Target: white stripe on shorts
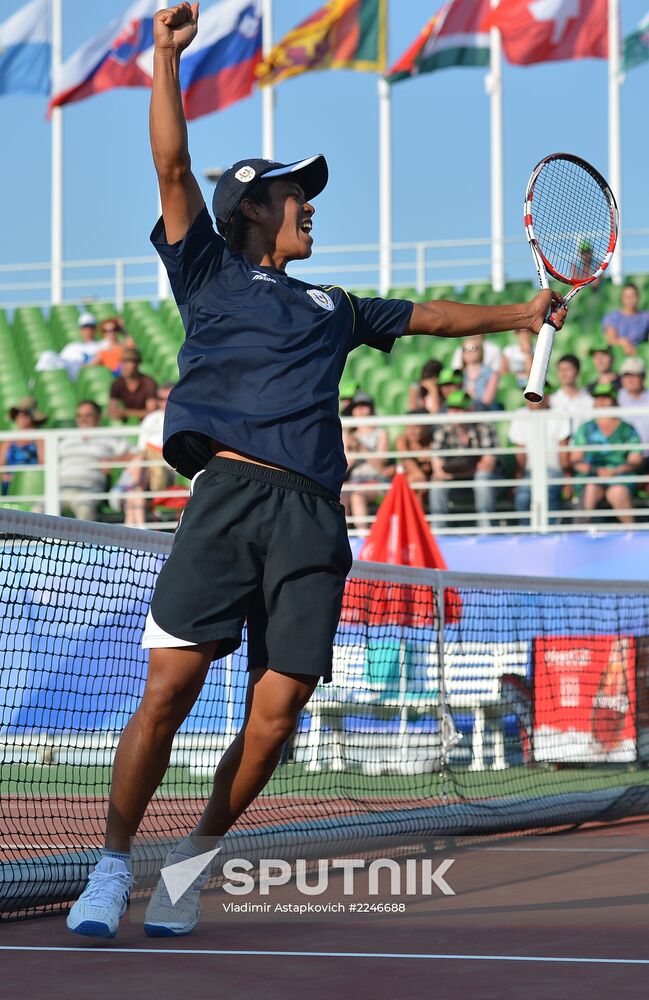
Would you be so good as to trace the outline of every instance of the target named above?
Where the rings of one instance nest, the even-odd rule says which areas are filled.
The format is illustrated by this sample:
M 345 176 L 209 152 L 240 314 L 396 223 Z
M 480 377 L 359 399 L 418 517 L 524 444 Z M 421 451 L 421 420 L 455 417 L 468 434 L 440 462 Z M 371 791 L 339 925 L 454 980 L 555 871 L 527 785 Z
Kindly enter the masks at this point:
M 181 639 L 170 634 L 160 627 L 154 620 L 150 610 L 149 610 L 146 621 L 142 641 L 142 648 L 172 648 L 196 646 L 197 643 Z M 190 486 L 190 496 L 192 495 L 195 484 L 198 478 L 206 469 L 202 469 L 192 478 Z

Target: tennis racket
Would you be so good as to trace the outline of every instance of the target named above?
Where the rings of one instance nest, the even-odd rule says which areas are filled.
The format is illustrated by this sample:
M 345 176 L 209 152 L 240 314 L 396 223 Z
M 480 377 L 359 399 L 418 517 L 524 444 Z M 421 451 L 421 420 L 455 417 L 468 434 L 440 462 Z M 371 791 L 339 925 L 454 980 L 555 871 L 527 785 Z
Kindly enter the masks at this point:
M 526 234 L 542 288 L 549 288 L 549 276 L 572 287 L 563 300 L 568 303 L 582 288 L 595 280 L 608 268 L 617 242 L 618 226 L 618 211 L 616 201 L 606 180 L 586 161 L 572 154 L 556 153 L 546 157 L 534 168 L 527 187 L 524 209 L 524 222 Z M 543 399 L 545 382 L 556 330 L 549 317 L 539 332 L 528 382 L 524 395 L 528 400 L 539 402 Z

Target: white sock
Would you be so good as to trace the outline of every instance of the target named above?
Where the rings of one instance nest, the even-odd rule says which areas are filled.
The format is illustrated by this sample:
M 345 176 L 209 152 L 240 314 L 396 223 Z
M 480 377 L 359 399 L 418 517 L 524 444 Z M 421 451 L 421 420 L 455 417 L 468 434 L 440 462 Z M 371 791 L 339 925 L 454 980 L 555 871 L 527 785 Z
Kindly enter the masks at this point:
M 132 858 L 130 852 L 123 853 L 123 852 L 114 851 L 103 848 L 100 850 L 101 858 L 108 858 L 120 860 L 125 864 L 130 874 L 132 871 Z

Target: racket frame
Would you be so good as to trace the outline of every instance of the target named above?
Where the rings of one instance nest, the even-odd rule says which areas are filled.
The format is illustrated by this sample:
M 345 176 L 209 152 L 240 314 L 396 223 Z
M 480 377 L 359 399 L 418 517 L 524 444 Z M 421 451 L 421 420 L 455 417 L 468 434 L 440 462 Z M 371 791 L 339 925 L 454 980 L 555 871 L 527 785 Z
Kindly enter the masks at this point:
M 573 286 L 564 297 L 566 306 L 582 288 L 598 279 L 609 267 L 617 242 L 619 215 L 617 203 L 608 183 L 594 167 L 582 158 L 570 153 L 554 153 L 542 159 L 535 167 L 528 182 L 524 204 L 524 222 L 525 232 L 542 289 L 549 289 L 548 274 L 562 283 Z M 547 163 L 558 159 L 571 161 L 586 171 L 599 186 L 608 203 L 611 217 L 611 234 L 606 254 L 595 271 L 587 278 L 573 278 L 559 273 L 545 257 L 534 232 L 533 213 L 534 188 L 540 172 Z M 542 402 L 548 368 L 557 329 L 549 318 L 549 312 L 546 321 L 539 331 L 528 382 L 524 392 L 525 399 L 535 402 Z

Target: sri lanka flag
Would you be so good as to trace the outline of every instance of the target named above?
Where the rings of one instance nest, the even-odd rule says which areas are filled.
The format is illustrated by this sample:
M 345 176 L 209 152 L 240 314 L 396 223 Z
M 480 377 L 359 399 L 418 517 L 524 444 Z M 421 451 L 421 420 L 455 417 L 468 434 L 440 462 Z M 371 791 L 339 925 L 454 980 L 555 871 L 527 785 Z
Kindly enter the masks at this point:
M 61 67 L 59 78 L 53 81 L 54 93 L 50 103 L 50 109 L 84 99 L 100 92 L 118 87 L 140 86 L 149 87 L 152 79 L 138 64 L 138 56 L 153 45 L 153 16 L 160 7 L 160 0 L 138 0 L 121 15 L 74 53 Z
M 208 113 L 220 110 L 250 94 L 255 84 L 255 70 L 262 56 L 262 29 L 261 0 L 225 0 L 212 6 L 199 15 L 198 36 L 183 53 L 180 64 L 180 81 L 186 118 L 193 119 Z M 153 72 L 153 49 L 151 48 L 138 59 L 138 65 L 151 77 Z
M 392 83 L 418 75 L 453 66 L 487 66 L 490 58 L 490 43 L 489 34 L 480 28 L 490 9 L 490 0 L 451 0 L 429 21 L 413 44 L 385 75 L 388 81 Z
M 50 95 L 51 41 L 51 12 L 49 0 L 33 0 L 0 25 L 0 95 L 13 94 L 29 94 Z
M 331 0 L 285 36 L 257 68 L 258 83 L 262 86 L 273 84 L 306 71 L 345 68 L 369 71 L 384 71 L 386 62 L 386 0 Z

